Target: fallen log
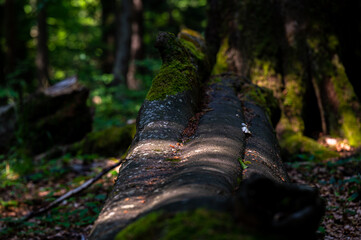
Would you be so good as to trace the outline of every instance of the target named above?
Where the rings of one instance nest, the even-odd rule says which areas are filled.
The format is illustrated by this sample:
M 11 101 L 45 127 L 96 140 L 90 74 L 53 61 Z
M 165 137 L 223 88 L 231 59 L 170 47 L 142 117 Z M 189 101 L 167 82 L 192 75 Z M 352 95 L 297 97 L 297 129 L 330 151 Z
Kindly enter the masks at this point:
M 281 239 L 288 239 L 293 234 L 286 230 L 288 226 L 298 234 L 293 239 L 306 236 L 312 238 L 322 215 L 322 203 L 314 190 L 290 184 L 279 154 L 278 144 L 267 112 L 273 112 L 272 108 L 264 109 L 268 101 L 257 102 L 243 91 L 249 83 L 238 76 L 227 74 L 215 77 L 207 84 L 201 81 L 207 75 L 199 65 L 206 57 L 204 52 L 191 42 L 185 43 L 190 38 L 185 38 L 181 41 L 170 34 L 162 33 L 158 36 L 157 45 L 162 55 L 163 67 L 155 78 L 151 90 L 139 113 L 137 121 L 137 132 L 127 156 L 126 161 L 121 168 L 113 190 L 109 196 L 90 234 L 90 239 L 158 239 L 162 238 L 175 239 L 185 239 L 232 236 L 232 240 L 258 236 L 261 230 L 265 230 L 261 239 L 268 239 L 275 235 Z M 194 134 L 189 137 L 181 136 L 189 126 L 193 126 L 194 116 L 202 115 Z M 205 87 L 205 98 L 209 100 L 204 109 L 199 109 L 202 83 Z M 183 234 L 174 236 L 172 223 L 177 223 L 177 229 Z M 246 154 L 251 152 L 257 155 L 253 158 Z M 263 93 L 258 91 L 253 97 Z M 203 40 L 197 36 L 199 43 Z

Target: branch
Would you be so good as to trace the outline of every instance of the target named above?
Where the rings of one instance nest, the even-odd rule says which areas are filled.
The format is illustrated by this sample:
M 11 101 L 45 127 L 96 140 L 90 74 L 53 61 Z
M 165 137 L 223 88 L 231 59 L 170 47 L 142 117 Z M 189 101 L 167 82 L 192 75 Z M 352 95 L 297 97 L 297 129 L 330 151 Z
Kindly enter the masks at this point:
M 102 176 L 106 174 L 113 169 L 118 166 L 125 162 L 125 159 L 121 159 L 116 163 L 106 168 L 100 173 L 96 176 L 90 179 L 84 183 L 80 186 L 74 189 L 69 191 L 55 200 L 45 207 L 41 208 L 38 210 L 32 212 L 20 219 L 19 220 L 18 222 L 23 222 L 28 220 L 34 217 L 42 214 L 48 211 L 56 206 L 65 200 L 81 192 L 89 187 L 102 177 Z

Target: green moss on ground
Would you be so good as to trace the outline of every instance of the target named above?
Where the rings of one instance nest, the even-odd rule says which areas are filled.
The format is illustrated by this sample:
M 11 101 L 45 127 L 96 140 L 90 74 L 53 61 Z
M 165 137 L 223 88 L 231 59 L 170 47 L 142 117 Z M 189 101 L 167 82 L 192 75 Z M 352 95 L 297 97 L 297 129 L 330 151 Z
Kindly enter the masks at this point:
M 339 154 L 318 143 L 316 140 L 306 137 L 299 133 L 290 132 L 283 135 L 280 141 L 280 146 L 286 151 L 288 155 L 295 156 L 302 154 L 309 156 L 313 161 L 322 161 L 326 160 L 330 158 L 339 157 Z
M 230 214 L 203 209 L 197 209 L 192 211 L 186 211 L 173 214 L 161 212 L 153 212 L 137 220 L 118 233 L 115 239 L 118 240 L 125 240 L 138 239 L 136 240 L 149 239 L 171 240 L 178 239 L 206 239 L 211 240 L 234 239 L 245 240 L 268 239 L 276 239 L 271 237 L 258 236 L 247 233 L 236 223 Z
M 127 150 L 130 145 L 135 134 L 136 130 L 135 124 L 122 127 L 113 126 L 101 131 L 93 132 L 89 133 L 83 140 L 73 145 L 72 150 L 70 151 L 80 154 L 97 154 L 103 156 L 115 156 L 119 155 L 123 153 Z

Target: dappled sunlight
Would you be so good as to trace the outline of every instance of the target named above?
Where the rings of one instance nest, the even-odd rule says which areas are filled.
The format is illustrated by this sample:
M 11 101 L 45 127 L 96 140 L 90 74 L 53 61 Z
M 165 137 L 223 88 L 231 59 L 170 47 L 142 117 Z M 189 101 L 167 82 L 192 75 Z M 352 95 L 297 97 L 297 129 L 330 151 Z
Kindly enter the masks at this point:
M 323 137 L 322 136 L 319 140 L 320 143 L 338 152 L 345 152 L 354 150 L 355 149 L 351 147 L 347 139 L 335 138 L 327 136 Z

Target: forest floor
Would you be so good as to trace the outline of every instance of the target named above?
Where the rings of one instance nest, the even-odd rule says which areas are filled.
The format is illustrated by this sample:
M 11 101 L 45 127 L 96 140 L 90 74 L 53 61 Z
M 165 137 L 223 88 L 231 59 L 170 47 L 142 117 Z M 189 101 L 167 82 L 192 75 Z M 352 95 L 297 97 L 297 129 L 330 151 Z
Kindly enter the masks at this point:
M 116 169 L 110 172 L 92 186 L 78 195 L 72 197 L 43 215 L 34 218 L 20 225 L 13 223 L 15 219 L 26 215 L 28 212 L 46 205 L 57 197 L 78 186 L 97 174 L 104 168 L 113 164 L 117 159 L 96 159 L 63 158 L 51 161 L 33 174 L 27 176 L 21 180 L 17 179 L 6 183 L 1 183 L 0 194 L 1 198 L 0 205 L 0 239 L 7 239 L 11 240 L 20 239 L 85 239 L 101 209 L 107 195 L 110 191 L 117 174 Z M 343 239 L 357 240 L 361 234 L 361 154 L 352 157 L 337 159 L 332 159 L 323 163 L 315 163 L 311 161 L 288 163 L 286 165 L 292 182 L 310 185 L 319 189 L 321 195 L 326 203 L 326 214 L 318 231 L 320 240 Z

